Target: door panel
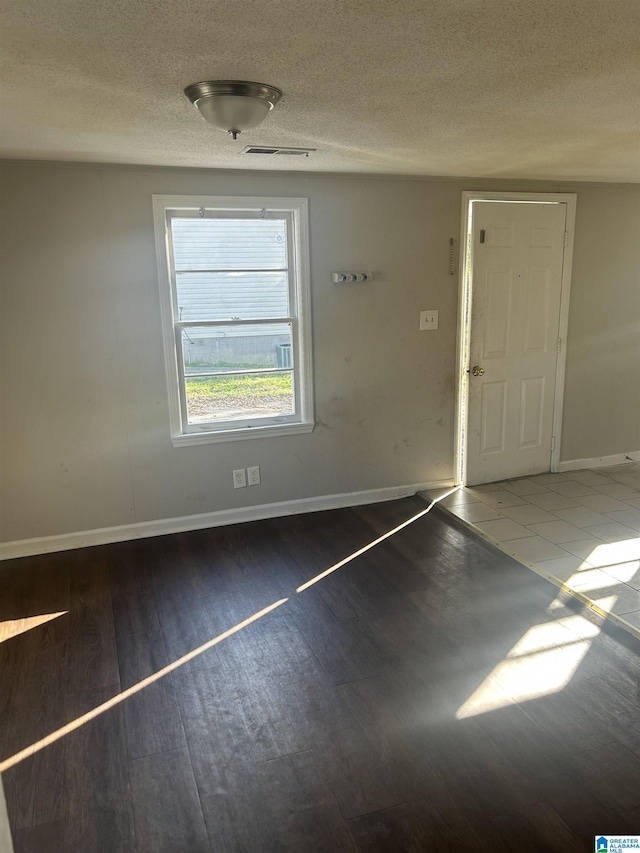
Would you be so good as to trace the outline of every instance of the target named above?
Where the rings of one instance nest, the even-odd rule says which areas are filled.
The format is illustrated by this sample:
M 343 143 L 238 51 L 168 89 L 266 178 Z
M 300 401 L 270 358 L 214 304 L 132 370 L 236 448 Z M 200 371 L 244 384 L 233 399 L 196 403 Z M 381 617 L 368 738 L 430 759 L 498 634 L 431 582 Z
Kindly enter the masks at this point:
M 507 352 L 510 309 L 511 285 L 511 269 L 488 269 L 487 274 L 487 288 L 485 325 L 486 329 L 483 338 L 483 355 L 484 359 L 506 356 Z
M 467 435 L 466 481 L 470 485 L 549 471 L 550 467 L 553 411 L 566 210 L 566 204 L 473 202 L 473 272 L 470 341 L 470 368 L 477 364 L 484 373 L 469 376 Z
M 482 384 L 482 404 L 481 453 L 487 454 L 503 452 L 505 447 L 506 397 L 506 382 L 488 382 Z
M 544 422 L 544 393 L 545 377 L 533 377 L 522 380 L 521 389 L 520 434 L 519 448 L 536 447 L 542 445 L 542 438 Z
M 547 347 L 549 328 L 547 321 L 549 310 L 549 288 L 548 269 L 535 269 L 529 271 L 526 294 L 523 346 L 523 354 L 544 353 Z

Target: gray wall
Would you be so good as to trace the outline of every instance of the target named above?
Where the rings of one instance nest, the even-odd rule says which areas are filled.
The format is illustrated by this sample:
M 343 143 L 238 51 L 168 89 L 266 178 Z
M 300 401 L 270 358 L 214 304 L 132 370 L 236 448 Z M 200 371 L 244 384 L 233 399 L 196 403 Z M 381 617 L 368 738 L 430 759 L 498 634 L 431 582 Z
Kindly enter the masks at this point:
M 4 793 L 1 775 L 0 777 L 0 853 L 13 853 L 13 847 Z
M 562 452 L 562 459 L 582 459 L 640 450 L 640 185 L 615 189 L 586 188 L 579 190 L 578 197 L 569 325 Z
M 441 480 L 452 477 L 457 279 L 448 275 L 448 239 L 458 239 L 462 189 L 578 191 L 578 210 L 562 457 L 595 456 L 640 449 L 640 354 L 638 350 L 638 229 L 640 189 L 607 187 L 336 176 L 277 175 L 7 162 L 2 165 L 3 288 L 0 309 L 2 496 L 0 539 L 6 541 L 314 496 Z M 151 207 L 151 193 L 305 196 L 310 202 L 316 429 L 305 435 L 177 448 L 170 443 L 160 326 Z M 332 285 L 331 270 L 372 269 L 376 279 L 368 285 Z M 261 465 L 262 486 L 233 491 L 232 468 Z M 426 307 L 440 310 L 440 329 L 434 333 L 418 331 L 418 311 Z

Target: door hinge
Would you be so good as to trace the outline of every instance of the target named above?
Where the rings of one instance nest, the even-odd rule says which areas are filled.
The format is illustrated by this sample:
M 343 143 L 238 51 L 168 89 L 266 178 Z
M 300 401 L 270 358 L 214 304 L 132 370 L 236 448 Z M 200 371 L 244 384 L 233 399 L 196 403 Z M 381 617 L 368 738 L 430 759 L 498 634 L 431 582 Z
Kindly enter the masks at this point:
M 560 353 L 562 350 L 562 340 L 563 339 L 559 338 L 557 340 L 557 353 Z
M 564 234 L 564 236 L 563 245 L 565 249 L 568 245 L 568 237 L 569 239 L 568 231 L 565 231 Z
M 557 437 L 553 436 L 551 438 L 551 450 L 552 452 L 555 451 L 556 447 L 556 438 Z

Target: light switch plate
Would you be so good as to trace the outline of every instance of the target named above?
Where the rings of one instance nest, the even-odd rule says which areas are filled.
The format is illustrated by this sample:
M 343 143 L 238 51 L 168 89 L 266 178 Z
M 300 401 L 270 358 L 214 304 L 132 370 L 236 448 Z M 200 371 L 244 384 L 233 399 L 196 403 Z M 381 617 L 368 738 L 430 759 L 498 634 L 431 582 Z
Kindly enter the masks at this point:
M 438 330 L 438 310 L 424 310 L 420 312 L 420 330 Z

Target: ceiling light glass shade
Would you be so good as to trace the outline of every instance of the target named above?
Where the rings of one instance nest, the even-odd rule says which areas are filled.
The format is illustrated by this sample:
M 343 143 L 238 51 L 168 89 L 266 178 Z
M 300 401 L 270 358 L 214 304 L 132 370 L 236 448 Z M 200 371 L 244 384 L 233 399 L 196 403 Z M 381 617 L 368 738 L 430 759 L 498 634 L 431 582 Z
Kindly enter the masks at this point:
M 270 105 L 266 102 L 251 98 L 229 95 L 201 98 L 197 103 L 198 108 L 205 119 L 210 123 L 224 130 L 236 129 L 245 130 L 258 126 L 266 117 L 270 110 Z
M 246 81 L 206 81 L 193 84 L 185 89 L 185 94 L 197 107 L 206 121 L 221 129 L 228 131 L 235 139 L 240 132 L 259 126 L 282 96 L 282 92 L 274 87 L 263 84 Z

